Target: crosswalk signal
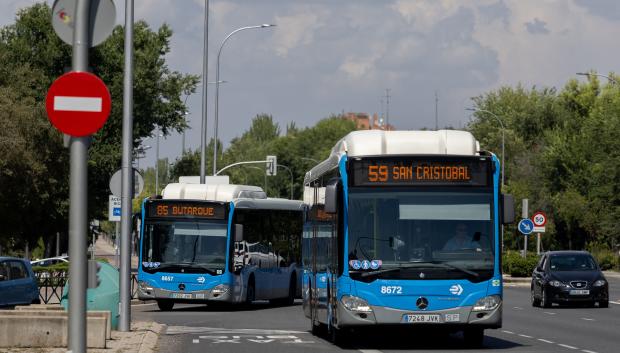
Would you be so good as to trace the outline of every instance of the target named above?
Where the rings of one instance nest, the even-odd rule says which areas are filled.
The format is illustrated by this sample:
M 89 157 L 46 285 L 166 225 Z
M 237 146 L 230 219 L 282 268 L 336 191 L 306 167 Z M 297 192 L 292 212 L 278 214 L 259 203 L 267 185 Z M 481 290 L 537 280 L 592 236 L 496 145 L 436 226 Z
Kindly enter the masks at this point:
M 271 155 L 266 157 L 266 162 L 267 160 L 266 167 L 266 174 L 269 176 L 276 176 L 277 174 L 277 156 L 276 156 Z
M 102 266 L 97 261 L 93 260 L 89 260 L 88 263 L 88 287 L 89 289 L 94 288 L 98 288 L 101 283 L 100 271 Z

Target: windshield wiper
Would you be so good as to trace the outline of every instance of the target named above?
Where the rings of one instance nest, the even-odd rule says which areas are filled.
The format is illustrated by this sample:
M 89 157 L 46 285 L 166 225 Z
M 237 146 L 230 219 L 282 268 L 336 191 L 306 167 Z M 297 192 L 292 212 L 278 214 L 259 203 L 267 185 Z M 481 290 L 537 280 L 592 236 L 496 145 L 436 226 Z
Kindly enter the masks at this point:
M 148 269 L 154 272 L 161 271 L 171 270 L 174 271 L 190 269 L 196 269 L 203 270 L 207 273 L 213 275 L 217 274 L 216 273 L 215 271 L 203 265 L 196 264 L 182 263 L 177 263 L 179 264 L 174 264 L 164 265 L 157 268 Z
M 381 270 L 371 272 L 367 272 L 361 273 L 360 277 L 367 277 L 390 272 L 395 272 L 399 271 L 403 269 L 418 268 L 422 268 L 429 267 L 428 265 L 434 265 L 431 267 L 441 267 L 449 269 L 453 269 L 467 274 L 476 278 L 480 276 L 478 273 L 468 270 L 464 268 L 441 262 L 437 261 L 428 261 L 424 262 L 420 261 L 422 262 L 417 262 L 401 264 L 398 267 Z

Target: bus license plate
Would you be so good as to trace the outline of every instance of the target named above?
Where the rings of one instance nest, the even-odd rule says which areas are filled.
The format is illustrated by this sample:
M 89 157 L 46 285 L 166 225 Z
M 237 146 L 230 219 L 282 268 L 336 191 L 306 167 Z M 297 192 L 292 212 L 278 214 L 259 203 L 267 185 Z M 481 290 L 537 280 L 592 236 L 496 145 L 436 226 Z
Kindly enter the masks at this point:
M 441 323 L 440 316 L 441 315 L 426 314 L 405 314 L 403 317 L 403 322 L 408 323 Z
M 190 293 L 172 293 L 171 296 L 171 298 L 178 299 L 192 299 L 192 294 Z
M 590 295 L 589 290 L 570 290 L 569 294 L 572 295 Z

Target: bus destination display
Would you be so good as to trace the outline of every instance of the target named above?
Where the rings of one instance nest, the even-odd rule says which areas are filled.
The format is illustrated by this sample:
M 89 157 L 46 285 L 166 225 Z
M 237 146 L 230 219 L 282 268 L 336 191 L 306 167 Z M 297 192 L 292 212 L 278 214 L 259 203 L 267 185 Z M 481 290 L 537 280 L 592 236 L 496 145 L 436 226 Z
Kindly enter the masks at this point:
M 389 159 L 372 159 L 352 160 L 352 186 L 378 186 L 431 185 L 488 186 L 490 162 L 485 159 L 438 159 L 393 158 Z
M 193 218 L 216 219 L 225 219 L 226 210 L 225 205 L 219 204 L 191 203 L 183 202 L 150 202 L 148 209 L 148 216 L 152 217 L 175 218 Z

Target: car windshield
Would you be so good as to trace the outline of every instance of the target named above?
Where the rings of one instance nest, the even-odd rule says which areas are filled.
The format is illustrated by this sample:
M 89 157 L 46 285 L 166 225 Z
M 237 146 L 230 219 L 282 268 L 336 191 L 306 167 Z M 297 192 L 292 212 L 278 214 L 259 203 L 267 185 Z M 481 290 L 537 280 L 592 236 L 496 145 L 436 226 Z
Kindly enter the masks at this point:
M 587 271 L 596 270 L 597 266 L 594 260 L 591 256 L 583 254 L 576 254 L 574 255 L 556 255 L 550 257 L 550 267 L 551 271 Z
M 482 273 L 486 276 L 492 273 L 494 261 L 494 241 L 492 223 L 492 194 L 486 191 L 474 192 L 469 189 L 465 191 L 435 192 L 412 191 L 405 189 L 391 189 L 351 188 L 349 196 L 349 260 L 381 260 L 383 270 L 399 268 L 404 271 L 384 271 L 383 277 L 407 278 L 417 269 L 424 268 L 426 273 L 437 273 L 425 278 L 463 278 Z
M 160 269 L 168 272 L 185 271 L 190 269 L 209 271 L 223 270 L 225 266 L 226 252 L 227 226 L 225 222 L 207 221 L 147 222 L 145 228 L 145 237 L 143 242 L 142 257 L 143 269 L 150 272 Z

